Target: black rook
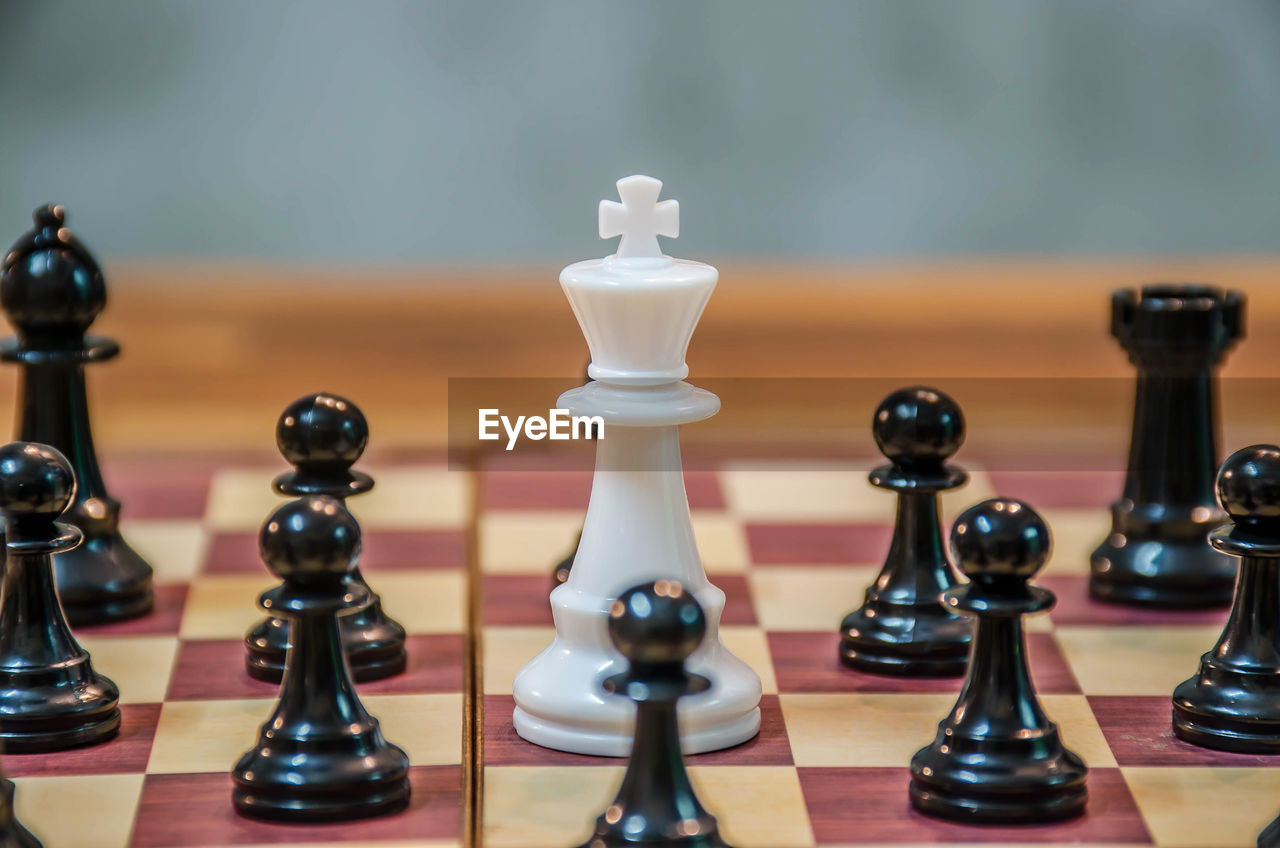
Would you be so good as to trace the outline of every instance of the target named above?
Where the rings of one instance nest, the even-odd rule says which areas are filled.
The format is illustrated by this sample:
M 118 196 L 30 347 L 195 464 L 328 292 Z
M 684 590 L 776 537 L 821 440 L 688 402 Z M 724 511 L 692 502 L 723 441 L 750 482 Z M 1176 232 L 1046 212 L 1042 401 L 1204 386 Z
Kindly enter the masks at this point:
M 1238 292 L 1196 285 L 1154 285 L 1143 287 L 1140 296 L 1128 289 L 1115 292 L 1112 302 L 1112 331 L 1137 369 L 1132 437 L 1123 495 L 1111 505 L 1112 531 L 1091 556 L 1090 593 L 1101 601 L 1171 607 L 1226 605 L 1231 599 L 1235 568 L 1231 559 L 1207 546 L 1207 532 L 1224 519 L 1213 497 L 1213 479 L 1217 464 L 1217 405 L 1215 371 L 1227 352 L 1243 334 L 1244 296 Z
M 75 498 L 64 518 L 83 532 L 84 543 L 54 558 L 57 587 L 68 620 L 75 625 L 100 623 L 135 617 L 149 612 L 153 607 L 152 568 L 125 542 L 119 531 L 120 504 L 107 493 L 93 445 L 83 366 L 112 359 L 120 352 L 114 340 L 86 335 L 88 328 L 107 303 L 103 273 L 90 253 L 66 228 L 64 208 L 50 204 L 34 211 L 35 227 L 16 242 L 0 266 L 0 301 L 18 336 L 0 345 L 0 359 L 21 365 L 18 439 L 50 445 L 64 454 L 71 463 L 77 483 Z

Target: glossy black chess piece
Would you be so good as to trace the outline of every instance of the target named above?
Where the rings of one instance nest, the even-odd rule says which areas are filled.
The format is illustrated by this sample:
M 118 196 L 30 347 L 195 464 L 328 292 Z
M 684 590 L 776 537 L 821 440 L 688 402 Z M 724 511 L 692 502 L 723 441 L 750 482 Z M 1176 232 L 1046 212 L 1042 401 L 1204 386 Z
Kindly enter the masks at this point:
M 579 530 L 573 549 L 560 561 L 556 565 L 553 570 L 552 577 L 553 588 L 566 582 L 569 578 L 574 561 L 581 541 L 583 531 Z M 584 382 L 591 382 L 588 370 L 591 363 L 588 359 L 583 376 Z M 592 438 L 596 438 L 597 434 L 593 426 L 592 433 Z
M 1280 848 L 1280 817 L 1276 817 L 1264 830 L 1260 832 L 1256 842 L 1257 848 Z
M 946 463 L 964 441 L 964 421 L 958 404 L 944 393 L 927 387 L 911 387 L 894 391 L 881 402 L 873 417 L 873 434 L 878 447 L 891 463 L 875 468 L 870 475 L 871 484 L 897 493 L 897 509 L 893 535 L 886 561 L 875 582 L 867 588 L 863 605 L 846 616 L 841 623 L 840 658 L 845 665 L 869 672 L 903 676 L 958 676 L 965 673 L 972 630 L 970 620 L 943 606 L 942 594 L 963 582 L 946 556 L 938 508 L 938 493 L 964 485 L 969 475 Z
M 1212 531 L 1209 542 L 1219 551 L 1240 559 L 1233 608 L 1215 647 L 1201 657 L 1199 672 L 1173 690 L 1173 731 L 1182 740 L 1205 747 L 1245 753 L 1280 754 L 1280 447 L 1259 444 L 1235 452 L 1223 464 L 1217 478 L 1217 495 L 1231 522 Z
M 10 753 L 40 753 L 106 741 L 116 735 L 120 726 L 119 694 L 114 682 L 94 672 L 89 654 L 75 640 L 59 605 L 51 560 L 54 553 L 71 549 L 81 541 L 80 530 L 57 520 L 73 500 L 75 483 L 69 461 L 52 447 L 15 441 L 0 448 L 0 508 L 5 520 L 5 570 L 0 596 L 0 749 Z
M 701 806 L 690 783 L 683 760 L 677 720 L 677 702 L 680 697 L 705 691 L 713 684 L 707 678 L 685 671 L 684 663 L 705 637 L 706 621 L 699 603 L 676 581 L 664 580 L 627 589 L 612 605 L 608 622 L 610 638 L 629 663 L 627 671 L 604 680 L 605 691 L 636 701 L 635 734 L 631 756 L 616 799 L 597 820 L 594 834 L 581 848 L 629 848 L 642 845 L 693 848 L 729 848 L 719 834 L 716 820 Z
M 5 778 L 0 778 L 0 848 L 42 848 L 41 843 L 16 818 L 14 812 L 14 795 L 15 787 L 12 781 Z
M 84 365 L 106 361 L 119 354 L 119 345 L 112 340 L 85 334 L 106 303 L 105 277 L 91 254 L 66 228 L 64 208 L 50 204 L 34 211 L 35 227 L 16 242 L 0 265 L 0 301 L 18 336 L 0 343 L 0 359 L 21 365 L 19 439 L 53 446 L 70 460 L 77 482 L 75 499 L 63 519 L 82 530 L 84 543 L 54 558 L 57 586 L 67 618 L 73 625 L 102 623 L 141 616 L 153 609 L 152 568 L 125 542 L 119 531 L 120 504 L 107 493 L 93 445 L 85 385 Z
M 1216 368 L 1244 331 L 1244 296 L 1238 292 L 1197 285 L 1153 285 L 1142 288 L 1140 296 L 1129 290 L 1116 291 L 1112 300 L 1112 331 L 1137 369 L 1132 437 L 1123 494 L 1111 507 L 1112 531 L 1091 555 L 1090 595 L 1101 601 L 1169 607 L 1221 606 L 1230 602 L 1235 578 L 1235 562 L 1206 543 L 1209 530 L 1224 521 L 1213 497 L 1213 481 L 1218 461 Z
M 309 496 L 285 503 L 266 520 L 260 534 L 260 549 L 265 564 L 283 583 L 263 593 L 258 600 L 264 610 L 290 618 L 293 636 L 277 706 L 260 731 L 256 745 L 242 756 L 232 771 L 234 808 L 241 814 L 257 818 L 305 822 L 345 820 L 393 813 L 407 806 L 410 792 L 408 755 L 383 737 L 378 720 L 369 714 L 358 697 L 342 645 L 339 616 L 371 602 L 369 589 L 354 579 L 353 568 L 361 546 L 360 527 L 339 500 L 326 496 Z
M 1022 616 L 1053 607 L 1054 594 L 1027 582 L 1047 561 L 1052 543 L 1048 527 L 1032 508 L 1017 500 L 992 499 L 968 508 L 956 521 L 950 534 L 953 551 L 969 583 L 946 593 L 945 603 L 977 619 L 970 663 L 960 695 L 950 714 L 940 723 L 935 741 L 912 757 L 910 795 L 912 806 L 929 815 L 968 822 L 1033 823 L 1068 818 L 1083 814 L 1087 799 L 1085 763 L 1062 744 L 1057 727 L 1043 712 L 1030 678 Z
M 340 500 L 372 490 L 375 481 L 366 474 L 351 469 L 368 444 L 369 430 L 365 416 L 353 402 L 330 393 L 316 393 L 299 398 L 282 411 L 276 431 L 278 449 L 295 470 L 281 474 L 272 483 L 276 492 L 286 496 L 327 495 Z M 369 605 L 339 620 L 347 657 L 356 680 L 361 682 L 391 677 L 404 671 L 407 662 L 405 629 L 384 612 L 379 595 L 372 593 L 357 567 L 351 578 L 370 592 L 372 600 Z M 284 618 L 269 616 L 254 627 L 246 637 L 246 669 L 252 677 L 269 682 L 281 681 L 289 639 L 289 622 Z

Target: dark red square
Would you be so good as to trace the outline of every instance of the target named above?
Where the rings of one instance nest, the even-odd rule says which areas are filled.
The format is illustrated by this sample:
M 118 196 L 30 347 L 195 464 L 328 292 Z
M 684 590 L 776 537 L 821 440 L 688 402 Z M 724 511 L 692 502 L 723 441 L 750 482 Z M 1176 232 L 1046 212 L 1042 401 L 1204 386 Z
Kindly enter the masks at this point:
M 10 777 L 140 773 L 146 770 L 161 709 L 161 704 L 126 704 L 121 707 L 121 725 L 119 735 L 104 744 L 77 748 L 45 754 L 4 754 L 3 765 L 5 774 Z
M 419 766 L 411 768 L 412 797 L 407 810 L 390 816 L 327 824 L 278 824 L 248 819 L 235 813 L 231 799 L 232 783 L 229 772 L 212 774 L 152 774 L 145 778 L 131 842 L 132 848 L 168 848 L 175 845 L 192 846 L 261 845 L 293 843 L 342 843 L 366 845 L 393 840 L 454 840 L 460 837 L 462 825 L 462 770 L 460 766 Z
M 1054 592 L 1058 600 L 1050 615 L 1055 625 L 1088 625 L 1093 626 L 1138 625 L 1160 626 L 1167 625 L 1204 625 L 1225 623 L 1228 613 L 1228 609 L 1163 609 L 1103 603 L 1090 598 L 1088 592 L 1088 577 L 1047 577 L 1036 581 L 1040 585 Z
M 888 549 L 892 529 L 886 524 L 749 524 L 745 527 L 752 563 L 765 565 L 786 564 L 875 564 L 883 561 Z
M 127 459 L 103 462 L 104 477 L 111 496 L 120 502 L 122 516 L 126 519 L 198 519 L 204 516 L 210 486 L 218 461 L 216 457 L 197 456 L 176 457 L 170 462 Z
M 840 662 L 838 652 L 839 634 L 834 630 L 818 632 L 769 632 L 767 636 L 779 691 L 783 693 L 826 692 L 958 692 L 963 678 L 919 678 L 876 675 L 846 667 Z M 1051 633 L 1027 633 L 1028 661 L 1036 690 L 1042 694 L 1077 694 L 1081 690 Z
M 155 584 L 154 589 L 154 609 L 149 614 L 132 619 L 107 624 L 82 626 L 77 628 L 77 632 L 87 635 L 174 635 L 179 632 L 188 592 L 188 584 Z
M 839 844 L 894 843 L 924 844 L 973 843 L 1036 844 L 1040 843 L 1081 844 L 1096 843 L 1153 844 L 1134 800 L 1118 768 L 1091 768 L 1088 778 L 1089 799 L 1087 811 L 1081 818 L 1057 823 L 1010 826 L 963 824 L 931 818 L 915 811 L 910 805 L 908 791 L 910 776 L 908 768 L 803 768 L 797 770 L 815 838 L 819 845 Z
M 464 530 L 386 531 L 364 532 L 360 565 L 362 572 L 376 573 L 381 570 L 436 568 L 460 568 L 466 565 L 466 534 Z M 266 570 L 259 555 L 257 533 L 220 533 L 211 537 L 202 568 L 205 574 L 265 574 Z
M 1089 696 L 1090 707 L 1118 764 L 1122 766 L 1222 766 L 1255 767 L 1276 765 L 1276 756 L 1233 753 L 1200 747 L 1183 741 L 1173 734 L 1171 715 L 1172 711 L 1171 696 Z
M 1059 470 L 1005 470 L 987 472 L 994 490 L 1001 496 L 1021 499 L 1037 508 L 1078 508 L 1095 507 L 1104 515 L 1108 505 L 1119 497 L 1123 488 L 1124 474 L 1123 470 L 1104 470 L 1100 464 L 1097 468 L 1081 471 Z
M 576 754 L 544 748 L 522 739 L 513 728 L 512 717 L 514 699 L 510 696 L 488 695 L 483 698 L 484 761 L 487 766 L 520 765 L 597 765 L 626 762 L 624 758 L 596 757 Z M 792 765 L 793 759 L 777 695 L 764 695 L 761 701 L 761 731 L 755 738 L 733 748 L 690 756 L 686 759 L 692 765 Z

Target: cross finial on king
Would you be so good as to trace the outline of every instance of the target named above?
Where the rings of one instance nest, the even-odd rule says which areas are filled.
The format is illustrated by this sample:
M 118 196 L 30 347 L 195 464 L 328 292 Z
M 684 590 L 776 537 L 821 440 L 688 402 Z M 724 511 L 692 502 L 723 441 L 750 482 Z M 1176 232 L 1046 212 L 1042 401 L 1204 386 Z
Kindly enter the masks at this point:
M 599 228 L 601 238 L 621 237 L 616 253 L 618 259 L 641 258 L 659 258 L 663 256 L 656 236 L 679 237 L 679 202 L 672 199 L 659 202 L 658 197 L 662 187 L 662 181 L 647 176 L 633 175 L 616 181 L 620 202 L 601 200 L 599 207 Z

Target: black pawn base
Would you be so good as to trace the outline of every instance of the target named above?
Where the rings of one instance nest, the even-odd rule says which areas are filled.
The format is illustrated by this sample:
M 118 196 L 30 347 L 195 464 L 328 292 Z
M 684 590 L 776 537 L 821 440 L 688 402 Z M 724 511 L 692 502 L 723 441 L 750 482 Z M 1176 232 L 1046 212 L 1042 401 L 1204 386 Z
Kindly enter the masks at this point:
M 384 742 L 373 747 L 373 733 L 342 740 L 342 745 L 329 745 L 316 741 L 282 740 L 271 746 L 260 746 L 240 759 L 233 773 L 233 806 L 238 813 L 252 818 L 290 822 L 318 822 L 341 821 L 392 814 L 406 808 L 410 797 L 409 764 L 407 755 L 399 748 Z
M 86 539 L 80 546 L 54 556 L 55 579 L 65 616 L 72 626 L 104 624 L 140 617 L 151 612 L 154 604 L 151 567 L 117 534 Z
M 1274 671 L 1264 673 L 1219 667 L 1210 656 L 1202 659 L 1199 675 L 1182 683 L 1173 692 L 1172 722 L 1175 735 L 1182 740 L 1202 747 L 1239 753 L 1280 754 L 1280 688 Z
M 0 750 L 12 754 L 45 753 L 107 741 L 118 733 L 121 719 L 118 703 L 119 694 L 114 684 L 93 672 L 88 664 L 88 656 L 84 655 L 77 661 L 56 667 L 27 670 L 0 669 Z
M 1134 520 L 1122 511 L 1126 504 L 1113 505 L 1113 527 L 1119 527 L 1092 553 L 1089 592 L 1094 600 L 1125 605 L 1188 609 L 1224 607 L 1232 602 L 1236 577 L 1236 563 L 1234 559 L 1211 548 L 1207 540 L 1208 531 L 1223 519 L 1221 513 L 1208 511 L 1204 521 L 1185 520 L 1126 530 Z
M 1078 755 L 1062 748 L 1054 733 L 1052 739 L 1030 740 L 1015 746 L 1025 750 L 1010 750 L 1008 743 L 991 745 L 991 750 L 982 754 L 981 747 L 956 741 L 955 747 L 963 747 L 966 755 L 961 759 L 954 750 L 944 755 L 936 746 L 917 752 L 911 763 L 910 799 L 913 807 L 925 814 L 962 822 L 1002 824 L 1036 823 L 1069 819 L 1083 814 L 1087 805 L 1086 767 Z M 1056 754 L 1046 757 L 1036 756 L 1046 747 L 1058 747 Z
M 376 598 L 370 607 L 338 619 L 344 648 L 354 681 L 361 682 L 378 680 L 401 674 L 407 668 L 406 632 L 400 624 L 386 616 Z M 246 636 L 246 670 L 252 678 L 271 683 L 282 682 L 289 640 L 289 626 L 286 620 L 267 617 Z
M 876 674 L 910 677 L 963 677 L 967 666 L 973 625 L 967 619 L 946 614 L 940 603 L 934 603 L 929 610 L 870 602 L 846 616 L 841 625 L 840 658 L 844 666 Z

